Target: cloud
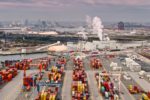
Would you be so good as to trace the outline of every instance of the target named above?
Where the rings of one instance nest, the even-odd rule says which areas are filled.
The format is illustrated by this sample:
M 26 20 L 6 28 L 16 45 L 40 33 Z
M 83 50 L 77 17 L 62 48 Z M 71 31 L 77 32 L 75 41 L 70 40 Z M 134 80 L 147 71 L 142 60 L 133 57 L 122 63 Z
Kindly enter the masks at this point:
M 150 0 L 0 0 L 0 7 L 4 7 L 8 8 L 13 7 L 58 7 L 62 6 L 60 7 L 80 5 L 84 4 L 82 5 L 88 5 L 86 4 L 91 5 L 122 5 L 137 6 L 150 5 Z
M 98 4 L 96 5 L 101 4 L 105 4 L 118 5 L 131 5 L 136 6 L 140 5 L 138 6 L 143 5 L 150 5 L 150 0 L 81 0 L 84 2 L 90 4 L 96 4 L 94 5 Z
M 82 20 L 82 22 L 87 14 L 91 16 L 98 16 L 102 18 L 103 20 L 108 21 L 121 21 L 119 20 L 126 21 L 142 21 L 149 22 L 150 14 L 150 0 L 0 0 L 0 11 L 1 17 L 0 15 L 0 20 L 5 20 L 10 19 L 8 20 L 28 19 L 38 20 L 39 19 L 61 20 L 63 21 L 66 20 L 72 20 L 70 21 L 77 20 L 75 21 Z
M 5 8 L 20 7 L 38 7 L 42 8 L 45 7 L 43 8 L 48 7 L 57 7 L 55 6 L 59 7 L 62 6 L 66 6 L 70 5 L 65 3 L 66 0 L 64 0 L 60 1 L 62 0 L 0 0 L 0 8 L 6 7 Z M 65 2 L 61 2 L 63 1 L 64 1 Z

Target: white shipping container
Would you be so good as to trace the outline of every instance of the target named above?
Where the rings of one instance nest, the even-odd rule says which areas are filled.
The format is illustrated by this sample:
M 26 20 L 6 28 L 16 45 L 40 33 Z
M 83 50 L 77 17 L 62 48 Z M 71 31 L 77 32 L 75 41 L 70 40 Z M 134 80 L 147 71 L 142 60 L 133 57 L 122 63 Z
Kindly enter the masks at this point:
M 118 67 L 118 64 L 113 62 L 111 62 L 110 67 Z
M 130 69 L 132 71 L 136 71 L 137 72 L 141 71 L 141 65 L 140 65 L 137 63 L 133 61 L 131 64 Z
M 145 76 L 149 79 L 147 80 L 150 80 L 150 74 L 149 74 Z
M 131 71 L 137 71 L 135 72 L 141 71 L 141 65 L 140 65 L 136 62 L 130 58 L 125 58 L 126 64 L 126 66 L 130 68 Z
M 113 72 L 114 71 L 118 71 L 122 70 L 122 67 L 112 67 Z
M 127 76 L 128 75 L 123 75 L 123 78 L 126 80 L 131 80 L 131 77 Z
M 114 100 L 119 100 L 119 97 L 116 93 L 114 96 Z
M 147 73 L 146 72 L 142 70 L 142 71 L 139 72 L 140 77 L 141 76 L 143 76 Z

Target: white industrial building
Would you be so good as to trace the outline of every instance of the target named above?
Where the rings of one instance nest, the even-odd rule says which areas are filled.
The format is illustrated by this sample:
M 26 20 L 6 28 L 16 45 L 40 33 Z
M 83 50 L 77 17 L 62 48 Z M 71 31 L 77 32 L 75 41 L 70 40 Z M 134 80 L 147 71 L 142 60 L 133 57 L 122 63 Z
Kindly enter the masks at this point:
M 130 70 L 133 71 L 137 72 L 141 71 L 141 65 L 136 62 L 130 58 L 126 58 L 125 60 L 126 62 L 126 66 L 129 67 Z
M 77 44 L 70 43 L 72 42 L 67 43 L 67 47 L 68 46 L 76 47 L 80 49 L 93 50 L 102 49 L 106 49 L 106 48 L 111 50 L 120 49 L 121 50 L 129 48 L 133 48 L 134 46 L 134 48 L 144 45 L 142 44 L 146 44 L 146 41 L 139 41 L 141 42 L 137 41 L 129 43 L 120 43 L 116 41 L 111 40 L 109 41 L 95 41 L 91 42 L 81 41 Z
M 122 50 L 125 49 L 132 47 L 135 47 L 142 46 L 142 42 L 138 42 L 128 43 L 119 43 L 116 41 L 111 41 L 113 40 L 109 41 L 99 41 L 87 42 L 84 44 L 86 49 L 90 50 L 103 49 L 107 48 L 111 50 L 120 49 Z
M 111 61 L 110 66 L 113 71 L 121 71 L 122 69 L 122 67 L 119 67 L 117 63 L 113 62 L 112 63 Z

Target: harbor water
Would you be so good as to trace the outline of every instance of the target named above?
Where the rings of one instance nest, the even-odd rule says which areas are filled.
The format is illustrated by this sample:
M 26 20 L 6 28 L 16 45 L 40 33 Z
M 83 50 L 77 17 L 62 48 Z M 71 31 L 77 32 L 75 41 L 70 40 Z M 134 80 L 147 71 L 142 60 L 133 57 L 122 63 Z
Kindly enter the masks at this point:
M 48 56 L 48 54 L 46 53 L 39 53 L 35 54 L 24 54 L 18 55 L 20 54 L 14 55 L 1 55 L 0 58 L 0 62 L 2 62 L 6 60 L 16 60 L 29 59 L 31 58 L 32 59 L 40 58 Z

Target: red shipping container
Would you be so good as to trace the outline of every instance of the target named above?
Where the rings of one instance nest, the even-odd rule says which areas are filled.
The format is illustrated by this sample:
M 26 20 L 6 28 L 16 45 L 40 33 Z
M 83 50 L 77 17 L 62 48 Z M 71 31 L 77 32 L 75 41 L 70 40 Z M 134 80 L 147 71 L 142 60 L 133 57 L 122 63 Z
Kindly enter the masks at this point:
M 7 81 L 11 81 L 12 79 L 12 74 L 9 74 L 7 77 Z
M 108 82 L 104 82 L 103 84 L 106 90 L 107 91 L 111 90 L 110 89 Z

